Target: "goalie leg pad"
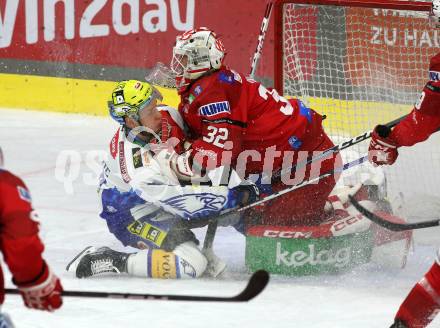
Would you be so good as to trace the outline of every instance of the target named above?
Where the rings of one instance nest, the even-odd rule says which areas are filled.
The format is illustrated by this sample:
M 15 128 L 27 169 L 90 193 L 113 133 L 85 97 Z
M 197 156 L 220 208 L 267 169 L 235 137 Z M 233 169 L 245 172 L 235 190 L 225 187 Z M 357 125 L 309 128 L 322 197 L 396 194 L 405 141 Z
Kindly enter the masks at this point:
M 128 258 L 127 267 L 128 273 L 135 276 L 152 278 L 173 279 L 197 278 L 203 274 L 207 266 L 207 259 L 198 248 L 194 242 L 186 242 L 176 247 L 173 252 L 169 252 L 159 249 L 150 249 L 144 250 L 132 255 Z

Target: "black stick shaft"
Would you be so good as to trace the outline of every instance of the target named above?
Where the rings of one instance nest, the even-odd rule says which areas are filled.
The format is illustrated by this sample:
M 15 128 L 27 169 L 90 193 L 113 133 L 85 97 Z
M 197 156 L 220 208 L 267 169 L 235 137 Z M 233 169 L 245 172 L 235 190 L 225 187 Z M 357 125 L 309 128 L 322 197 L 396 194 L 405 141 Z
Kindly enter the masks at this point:
M 286 174 L 291 174 L 292 171 L 296 170 L 305 166 L 313 162 L 327 158 L 330 156 L 350 147 L 366 140 L 371 137 L 372 131 L 367 131 L 362 134 L 326 150 L 319 154 L 297 164 L 289 168 L 274 173 L 272 178 L 278 178 Z M 391 128 L 395 126 L 404 119 L 408 115 L 404 115 L 396 119 L 385 124 L 387 127 Z
M 363 215 L 373 222 L 389 230 L 394 231 L 402 231 L 419 229 L 440 226 L 440 220 L 438 219 L 414 223 L 400 223 L 392 222 L 380 217 L 380 216 L 373 213 L 365 208 L 361 205 L 351 196 L 349 196 L 350 201 L 357 210 Z
M 81 291 L 63 291 L 61 295 L 68 297 L 106 298 L 117 299 L 148 300 L 188 301 L 213 302 L 245 302 L 250 300 L 259 294 L 267 286 L 269 279 L 269 274 L 265 271 L 261 270 L 254 273 L 251 277 L 246 287 L 238 295 L 230 297 L 201 296 L 185 295 L 168 295 L 146 294 L 119 293 L 107 292 Z M 8 294 L 19 295 L 20 293 L 18 289 L 5 288 L 5 293 Z
M 203 248 L 204 250 L 212 248 L 216 232 L 218 224 L 218 220 L 212 220 L 208 225 L 207 231 L 205 236 Z
M 269 23 L 270 17 L 272 10 L 273 5 L 272 1 L 271 1 L 266 4 L 265 12 L 261 25 L 256 50 L 255 50 L 251 65 L 250 76 L 252 78 L 254 78 L 256 71 L 259 59 L 261 55 L 263 47 L 264 41 Z

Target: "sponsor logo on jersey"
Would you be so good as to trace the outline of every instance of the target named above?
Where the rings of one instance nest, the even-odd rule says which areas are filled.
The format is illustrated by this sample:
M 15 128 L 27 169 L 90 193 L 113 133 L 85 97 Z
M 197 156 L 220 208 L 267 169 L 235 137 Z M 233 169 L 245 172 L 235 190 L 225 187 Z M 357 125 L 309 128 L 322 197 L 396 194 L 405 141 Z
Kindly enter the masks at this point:
M 107 212 L 112 213 L 116 213 L 117 211 L 118 210 L 114 207 L 110 205 L 107 205 L 106 208 Z
M 219 80 L 222 82 L 229 84 L 233 84 L 235 80 L 234 77 L 234 75 L 229 73 L 223 72 L 221 72 L 218 76 Z
M 282 249 L 282 244 L 277 241 L 276 254 L 276 265 L 284 265 L 290 267 L 299 267 L 307 265 L 315 266 L 318 265 L 332 265 L 339 268 L 343 267 L 349 264 L 351 257 L 351 247 L 340 248 L 336 250 L 330 249 L 322 249 L 318 251 L 315 250 L 315 244 L 308 245 L 308 249 L 291 252 Z
M 198 85 L 194 88 L 194 92 L 193 90 L 195 96 L 201 95 L 200 94 L 202 91 L 203 90 L 201 86 L 199 85 Z
M 137 147 L 133 148 L 132 149 L 133 165 L 135 169 L 139 168 L 143 166 L 141 154 L 141 149 Z
M 150 160 L 149 158 L 148 151 L 147 153 L 146 151 L 142 153 L 142 157 L 143 165 L 146 166 L 150 164 Z
M 190 105 L 194 100 L 195 98 L 195 96 L 191 94 L 188 96 L 188 101 Z
M 176 210 L 180 211 L 182 216 L 189 218 L 201 217 L 214 214 L 219 212 L 223 207 L 226 202 L 226 197 L 220 195 L 216 195 L 211 193 L 203 193 L 199 194 L 190 194 L 175 196 L 161 202 Z
M 128 174 L 126 162 L 125 158 L 124 143 L 122 140 L 119 144 L 119 160 L 120 172 L 124 182 L 128 183 L 131 179 L 129 175 Z
M 302 145 L 302 141 L 298 138 L 295 136 L 291 136 L 288 140 L 288 142 L 290 145 L 294 150 L 298 150 L 301 146 Z
M 300 111 L 300 115 L 306 117 L 307 120 L 310 124 L 312 121 L 312 113 L 310 109 L 311 108 L 306 107 L 302 101 L 298 100 L 297 100 L 299 107 Z
M 199 108 L 199 115 L 202 116 L 208 116 L 206 117 L 212 116 L 223 113 L 231 113 L 230 109 L 230 105 L 228 101 L 221 101 L 223 102 L 218 102 L 210 103 Z
M 118 128 L 118 130 L 112 139 L 110 145 L 110 150 L 111 156 L 115 159 L 117 154 L 118 148 L 119 130 Z
M 30 194 L 28 190 L 20 186 L 17 186 L 18 193 L 20 198 L 25 201 L 31 203 L 31 198 Z

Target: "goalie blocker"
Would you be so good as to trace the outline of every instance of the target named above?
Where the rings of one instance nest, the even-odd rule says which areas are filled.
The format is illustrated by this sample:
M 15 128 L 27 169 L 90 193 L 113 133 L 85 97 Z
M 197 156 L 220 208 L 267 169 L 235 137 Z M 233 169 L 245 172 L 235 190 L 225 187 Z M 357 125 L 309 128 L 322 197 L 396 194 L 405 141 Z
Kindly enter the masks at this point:
M 348 202 L 346 192 L 345 196 L 330 195 L 327 207 L 330 211 L 329 219 L 319 226 L 299 226 L 295 227 L 262 225 L 254 226 L 248 229 L 246 239 L 246 265 L 252 271 L 263 269 L 272 273 L 296 276 L 312 275 L 347 272 L 354 267 L 371 261 L 381 266 L 404 267 L 412 236 L 412 231 L 396 232 L 389 231 L 373 223 L 361 214 Z M 350 190 L 361 204 L 373 211 L 379 210 L 376 203 L 368 199 L 366 188 L 359 186 Z M 397 222 L 405 222 L 401 219 L 388 214 L 388 219 Z

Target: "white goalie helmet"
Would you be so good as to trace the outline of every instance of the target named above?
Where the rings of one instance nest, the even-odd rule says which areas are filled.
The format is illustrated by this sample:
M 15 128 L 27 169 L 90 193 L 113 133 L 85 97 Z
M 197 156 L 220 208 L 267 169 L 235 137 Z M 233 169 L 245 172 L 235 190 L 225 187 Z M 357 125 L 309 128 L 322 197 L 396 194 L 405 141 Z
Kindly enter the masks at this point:
M 222 42 L 214 32 L 204 27 L 188 31 L 181 35 L 177 36 L 175 45 L 173 49 L 173 58 L 171 64 L 171 68 L 175 76 L 176 82 L 176 86 L 179 92 L 184 91 L 191 82 L 206 73 L 212 70 L 217 70 L 221 67 L 226 54 L 226 50 Z
M 438 28 L 440 28 L 440 0 L 433 0 L 430 15 L 430 21 L 433 27 Z

